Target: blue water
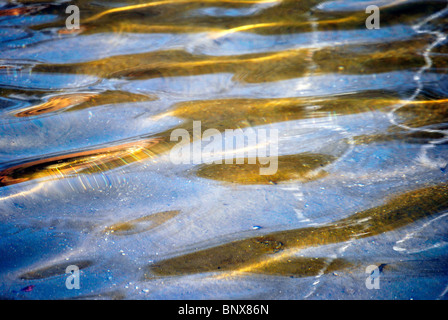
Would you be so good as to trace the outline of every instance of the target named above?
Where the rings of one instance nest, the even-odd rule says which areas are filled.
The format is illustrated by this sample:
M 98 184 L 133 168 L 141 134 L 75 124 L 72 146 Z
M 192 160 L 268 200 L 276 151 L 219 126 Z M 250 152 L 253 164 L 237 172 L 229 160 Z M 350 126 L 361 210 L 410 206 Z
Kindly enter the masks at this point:
M 354 234 L 348 239 L 328 232 L 323 240 L 268 255 L 269 259 L 287 255 L 288 259 L 305 258 L 302 268 L 287 271 L 269 267 L 263 272 L 254 272 L 254 265 L 229 265 L 230 270 L 203 271 L 197 252 L 214 247 L 217 260 L 222 247 L 235 241 L 266 236 L 282 231 L 336 226 L 343 219 L 382 206 L 395 197 L 446 184 L 448 159 L 447 5 L 447 0 L 308 1 L 81 1 L 0 1 L 0 297 L 6 299 L 446 299 L 448 295 L 448 212 L 443 204 L 433 212 L 425 212 L 438 194 L 422 197 L 420 217 L 407 220 L 407 199 L 399 213 L 406 222 L 388 231 L 382 229 L 373 235 Z M 220 130 L 251 127 L 279 131 L 278 151 L 280 156 L 311 154 L 332 158 L 306 174 L 287 175 L 292 169 L 280 161 L 279 172 L 286 175 L 270 183 L 243 183 L 231 180 L 233 170 L 213 171 L 207 178 L 199 173 L 204 164 L 173 164 L 169 156 L 169 133 L 176 128 L 190 129 L 194 120 Z M 153 267 L 182 256 L 198 270 L 170 264 L 175 274 L 156 274 Z M 67 30 L 65 9 L 70 3 L 80 7 L 80 30 Z M 380 10 L 380 29 L 367 30 L 365 6 L 376 3 Z M 366 267 L 381 266 L 379 289 L 368 289 Z M 79 289 L 68 289 L 66 266 L 79 266 Z M 312 259 L 324 262 L 316 269 Z M 337 261 L 344 261 L 344 266 L 333 268 Z M 255 177 L 241 173 L 248 182 Z

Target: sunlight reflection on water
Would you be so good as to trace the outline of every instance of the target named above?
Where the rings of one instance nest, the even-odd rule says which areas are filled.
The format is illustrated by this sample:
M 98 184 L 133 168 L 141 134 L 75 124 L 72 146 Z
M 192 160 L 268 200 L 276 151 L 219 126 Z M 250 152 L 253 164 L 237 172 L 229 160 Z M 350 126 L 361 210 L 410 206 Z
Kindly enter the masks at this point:
M 353 299 L 430 299 L 445 298 L 447 277 L 447 122 L 447 3 L 443 1 L 370 1 L 381 8 L 381 29 L 366 30 L 365 1 L 284 0 L 280 1 L 87 1 L 70 1 L 81 9 L 81 29 L 73 31 L 66 30 L 66 3 L 0 1 L 0 297 L 19 299 L 103 298 L 108 299 Z M 201 121 L 204 129 L 276 129 L 279 133 L 278 172 L 272 176 L 259 176 L 258 165 L 172 164 L 169 154 L 175 144 L 169 137 L 175 128 L 191 132 L 193 121 Z M 365 285 L 365 268 L 370 265 L 382 265 L 382 290 L 369 290 Z M 65 266 L 77 264 L 82 273 L 79 290 L 65 289 Z

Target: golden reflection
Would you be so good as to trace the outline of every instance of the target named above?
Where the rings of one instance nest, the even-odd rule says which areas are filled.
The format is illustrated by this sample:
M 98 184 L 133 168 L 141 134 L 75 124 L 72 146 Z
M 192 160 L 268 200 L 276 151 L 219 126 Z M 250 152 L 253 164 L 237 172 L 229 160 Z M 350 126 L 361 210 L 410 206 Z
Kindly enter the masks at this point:
M 343 18 L 337 19 L 326 20 L 314 21 L 304 21 L 300 22 L 288 21 L 273 22 L 265 23 L 260 23 L 245 25 L 240 26 L 225 30 L 212 35 L 211 38 L 216 39 L 229 35 L 233 33 L 241 32 L 246 31 L 252 31 L 258 29 L 274 28 L 287 27 L 308 27 L 303 30 L 309 30 L 312 25 L 318 25 L 325 26 L 342 24 L 348 22 L 359 22 L 360 18 L 358 14 L 358 16 L 351 16 Z
M 6 186 L 31 180 L 46 177 L 53 179 L 59 179 L 79 174 L 88 174 L 106 171 L 146 159 L 151 158 L 160 153 L 166 151 L 166 147 L 158 137 L 146 140 L 128 143 L 116 146 L 109 147 L 48 158 L 40 160 L 28 162 L 7 168 L 0 171 L 0 186 Z
M 112 26 L 113 30 L 118 33 L 196 33 L 219 32 L 224 30 L 220 28 L 196 25 L 181 26 L 175 25 L 165 25 L 161 24 L 157 25 L 149 25 L 130 23 L 118 23 Z
M 382 205 L 356 213 L 348 217 L 326 225 L 274 232 L 266 235 L 236 241 L 163 260 L 150 265 L 145 277 L 150 280 L 154 276 L 176 276 L 196 273 L 211 272 L 225 272 L 230 276 L 248 272 L 261 273 L 287 274 L 292 271 L 287 262 L 299 250 L 304 248 L 344 242 L 354 239 L 368 237 L 387 232 L 403 227 L 425 217 L 437 214 L 448 208 L 448 187 L 445 183 L 437 186 L 426 187 L 392 197 Z M 306 262 L 305 267 L 311 263 Z
M 403 120 L 405 125 L 415 128 L 446 123 L 448 120 L 448 99 L 439 99 L 437 100 L 426 100 L 404 101 L 403 102 L 405 105 L 397 110 L 395 113 Z
M 166 116 L 173 116 L 188 120 L 200 120 L 203 127 L 216 128 L 220 130 L 241 128 L 279 122 L 311 118 L 326 117 L 330 114 L 342 115 L 359 113 L 377 110 L 396 104 L 400 101 L 393 92 L 366 91 L 357 93 L 330 96 L 295 98 L 261 99 L 233 99 L 205 100 L 182 102 L 173 106 L 172 110 L 156 116 L 155 119 L 160 119 Z
M 83 22 L 88 23 L 97 20 L 107 15 L 114 13 L 148 8 L 166 5 L 189 4 L 189 3 L 210 4 L 253 4 L 274 3 L 282 0 L 167 0 L 165 1 L 157 1 L 139 4 L 120 7 L 107 10 L 95 15 L 88 18 Z
M 284 250 L 259 262 L 240 268 L 233 270 L 220 272 L 220 274 L 215 276 L 215 278 L 219 279 L 237 276 L 246 273 L 263 274 L 279 276 L 300 277 L 306 277 L 315 276 L 349 268 L 356 266 L 352 263 L 343 258 L 323 258 L 305 257 L 297 256 L 297 250 Z
M 354 266 L 354 264 L 342 258 L 325 258 L 299 257 L 291 256 L 291 257 L 277 261 L 274 263 L 261 264 L 256 267 L 250 268 L 246 270 L 239 270 L 238 273 L 247 272 L 265 274 L 278 276 L 301 277 L 305 277 L 316 276 L 323 273 L 327 274 L 339 270 L 347 269 Z
M 15 112 L 15 117 L 23 117 L 36 116 L 42 114 L 53 112 L 64 109 L 64 111 L 71 111 L 84 109 L 101 105 L 124 103 L 139 102 L 155 100 L 155 97 L 138 94 L 135 94 L 122 91 L 106 91 L 101 93 L 79 93 L 63 94 L 55 96 L 49 98 L 47 102 L 23 109 Z
M 35 66 L 34 71 L 39 72 L 78 73 L 89 74 L 101 77 L 112 78 L 146 79 L 182 76 L 189 76 L 213 73 L 235 73 L 235 80 L 244 82 L 257 83 L 268 81 L 277 81 L 302 76 L 308 68 L 306 58 L 309 53 L 307 49 L 299 49 L 280 52 L 248 54 L 232 56 L 216 56 L 196 55 L 180 50 L 155 51 L 146 53 L 111 57 L 95 61 L 76 64 L 47 65 L 43 64 Z
M 323 1 L 319 0 L 241 0 L 160 0 L 116 7 L 105 10 L 100 6 L 91 6 L 88 1 L 76 1 L 82 12 L 88 12 L 89 17 L 83 20 L 83 33 L 99 33 L 117 29 L 126 32 L 167 32 L 171 33 L 184 32 L 209 32 L 212 39 L 237 32 L 255 32 L 261 34 L 289 34 L 298 32 L 344 30 L 365 28 L 366 13 L 362 10 L 336 10 L 326 11 L 315 8 Z M 445 7 L 443 3 L 419 1 L 405 2 L 398 0 L 387 4 L 379 4 L 381 11 L 381 26 L 386 26 L 411 23 L 420 17 Z M 250 15 L 242 14 L 216 16 L 204 14 L 197 14 L 196 10 L 208 8 L 243 9 L 252 7 L 256 10 Z M 61 28 L 61 21 L 45 23 L 32 28 L 38 29 L 56 27 Z M 397 16 L 397 10 L 402 14 Z
M 81 93 L 79 94 L 66 94 L 50 98 L 47 102 L 40 104 L 19 112 L 15 113 L 15 117 L 24 117 L 33 116 L 45 113 L 51 112 L 71 106 L 74 106 L 90 100 L 97 94 Z
M 403 101 L 382 91 L 382 99 L 376 98 L 377 92 L 373 91 L 329 97 L 286 98 L 274 99 L 231 99 L 182 102 L 175 105 L 170 111 L 154 116 L 152 120 L 157 121 L 168 115 L 188 120 L 177 127 L 150 136 L 145 140 L 112 147 L 54 157 L 22 164 L 5 169 L 0 172 L 0 185 L 9 185 L 43 177 L 62 178 L 76 174 L 87 174 L 105 171 L 166 153 L 177 143 L 169 140 L 173 130 L 181 128 L 186 129 L 195 140 L 199 138 L 192 136 L 192 123 L 197 120 L 201 120 L 201 133 L 209 128 L 214 128 L 219 130 L 244 128 L 279 122 L 309 118 L 325 117 L 330 113 L 338 115 L 357 113 L 380 109 Z M 317 166 L 323 166 L 335 160 L 331 156 L 317 155 L 305 155 L 279 157 L 279 172 L 273 176 L 261 176 L 256 173 L 261 164 L 245 165 L 214 165 L 201 167 L 197 172 L 199 176 L 212 179 L 236 183 L 255 184 L 274 183 L 296 179 L 306 181 L 322 177 L 325 173 L 321 172 L 316 176 L 312 171 Z M 99 94 L 72 94 L 53 97 L 47 102 L 19 112 L 17 116 L 22 117 L 41 114 L 64 108 L 75 110 L 118 101 L 141 101 L 150 100 L 150 97 L 118 92 L 106 92 Z M 367 136 L 355 138 L 355 143 L 367 143 L 383 138 L 379 137 Z M 444 99 L 433 103 L 444 105 Z M 425 107 L 428 103 L 421 102 Z
M 420 52 L 424 50 L 431 38 L 426 36 L 415 39 L 399 41 L 395 41 L 391 43 L 379 43 L 363 45 L 343 45 L 331 47 L 325 47 L 314 52 L 313 59 L 318 66 L 318 73 L 366 74 L 396 71 L 402 69 L 417 68 L 425 65 L 425 61 Z

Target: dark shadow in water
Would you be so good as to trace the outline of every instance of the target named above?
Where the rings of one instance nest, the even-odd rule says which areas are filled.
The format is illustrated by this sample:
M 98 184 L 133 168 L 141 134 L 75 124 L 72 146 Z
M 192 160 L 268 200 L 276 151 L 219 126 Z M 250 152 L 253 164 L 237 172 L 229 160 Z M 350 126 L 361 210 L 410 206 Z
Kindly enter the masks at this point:
M 27 272 L 19 276 L 20 279 L 25 280 L 36 280 L 50 278 L 50 277 L 66 275 L 66 268 L 71 265 L 75 265 L 81 270 L 91 266 L 95 263 L 90 260 L 82 260 L 80 261 L 72 261 L 48 266 L 38 269 Z

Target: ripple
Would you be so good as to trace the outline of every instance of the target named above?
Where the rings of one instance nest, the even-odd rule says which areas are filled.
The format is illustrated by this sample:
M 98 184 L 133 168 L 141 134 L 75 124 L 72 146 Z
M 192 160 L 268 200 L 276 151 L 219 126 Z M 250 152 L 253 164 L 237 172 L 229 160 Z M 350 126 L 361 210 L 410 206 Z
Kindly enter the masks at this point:
M 381 265 L 382 276 L 388 277 L 387 290 L 377 290 L 375 297 L 401 299 L 443 297 L 447 290 L 442 280 L 446 273 L 447 147 L 447 81 L 446 0 L 330 1 L 318 0 L 169 0 L 121 3 L 102 1 L 71 1 L 81 9 L 81 29 L 66 30 L 66 2 L 0 2 L 0 252 L 7 258 L 0 262 L 0 297 L 24 299 L 124 299 L 197 297 L 240 298 L 372 298 L 372 291 L 365 290 L 366 265 Z M 187 147 L 203 146 L 210 137 L 209 131 L 278 130 L 278 171 L 268 176 L 259 173 L 267 164 L 241 152 L 247 148 L 207 154 L 198 161 L 176 164 L 170 157 L 177 143 L 170 138 L 175 129 L 191 135 Z M 80 290 L 68 292 L 64 286 L 66 265 L 75 263 L 83 270 Z M 365 28 L 365 7 L 371 3 L 381 8 L 381 29 L 370 30 Z M 212 160 L 233 160 L 223 164 Z

